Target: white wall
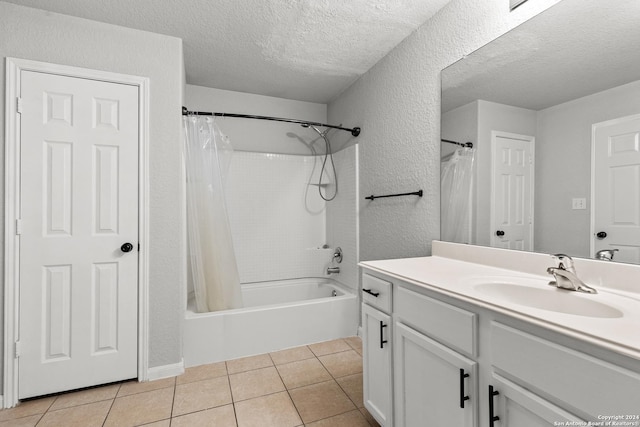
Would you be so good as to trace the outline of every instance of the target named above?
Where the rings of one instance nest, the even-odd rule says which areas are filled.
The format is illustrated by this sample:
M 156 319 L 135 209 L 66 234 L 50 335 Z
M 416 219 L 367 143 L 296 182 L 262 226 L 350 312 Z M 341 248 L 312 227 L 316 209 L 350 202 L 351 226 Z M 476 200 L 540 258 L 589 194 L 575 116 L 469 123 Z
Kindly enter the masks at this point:
M 590 254 L 591 138 L 592 124 L 630 115 L 640 113 L 640 81 L 634 82 L 542 110 L 538 112 L 536 151 L 536 165 L 535 250 L 550 253 L 561 252 L 588 258 Z M 587 210 L 571 210 L 571 199 L 577 197 L 587 198 Z
M 182 93 L 182 42 L 178 39 L 0 2 L 0 54 L 1 58 L 14 57 L 141 76 L 150 77 L 150 246 L 149 250 L 150 310 L 149 365 L 153 367 L 181 362 L 182 354 L 181 342 L 182 336 L 184 269 L 184 220 L 182 198 L 180 108 Z M 0 119 L 4 125 L 5 88 L 2 84 L 3 101 L 0 105 Z M 3 62 L 0 72 L 0 79 L 4 82 L 5 68 Z
M 330 122 L 362 127 L 362 135 L 358 137 L 360 161 L 360 195 L 413 191 L 421 188 L 425 191 L 424 198 L 408 197 L 377 200 L 361 204 L 360 223 L 360 259 L 365 260 L 426 255 L 430 253 L 431 240 L 439 237 L 440 92 L 439 71 L 558 1 L 554 0 L 529 1 L 510 13 L 506 0 L 452 0 L 447 6 L 395 48 L 329 105 L 328 116 Z
M 357 265 L 359 259 L 358 234 L 358 220 L 359 202 L 357 181 L 358 177 L 358 145 L 352 145 L 333 155 L 339 180 L 339 190 L 335 199 L 327 203 L 326 207 L 327 213 L 327 242 L 331 248 L 340 247 L 343 251 L 343 261 L 339 264 L 331 264 L 339 266 L 341 270 L 339 274 L 333 276 L 336 280 L 353 289 L 357 289 L 359 281 L 359 269 Z
M 320 277 L 324 274 L 323 268 L 331 256 L 328 249 L 322 249 L 326 242 L 325 202 L 320 197 L 315 186 L 320 168 L 320 163 L 315 156 L 303 156 L 261 153 L 237 152 L 233 154 L 226 186 L 226 200 L 241 283 L 245 283 L 306 277 Z
M 191 85 L 186 85 L 186 107 L 192 111 L 221 112 L 288 118 L 326 123 L 326 104 L 320 104 L 211 88 Z M 218 124 L 222 130 L 232 141 L 236 150 L 243 151 L 291 154 L 313 154 L 313 151 L 324 153 L 324 143 L 314 131 L 295 124 L 238 118 L 221 118 L 216 119 Z

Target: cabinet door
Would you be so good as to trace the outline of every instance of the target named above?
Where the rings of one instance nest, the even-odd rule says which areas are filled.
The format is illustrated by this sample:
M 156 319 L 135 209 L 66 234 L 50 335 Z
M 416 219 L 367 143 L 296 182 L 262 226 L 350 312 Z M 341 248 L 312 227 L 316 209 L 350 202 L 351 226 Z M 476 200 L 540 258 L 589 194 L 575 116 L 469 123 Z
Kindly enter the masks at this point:
M 395 415 L 396 425 L 401 427 L 426 426 L 445 426 L 468 427 L 476 426 L 478 401 L 477 384 L 477 363 L 444 346 L 403 324 L 396 321 L 394 332 L 394 343 Z M 470 397 L 462 401 L 465 396 Z
M 363 393 L 364 405 L 376 420 L 383 426 L 392 426 L 392 388 L 391 365 L 391 320 L 389 316 L 363 303 L 362 310 L 363 344 Z
M 567 421 L 571 421 L 583 423 L 584 421 L 538 396 L 499 375 L 494 373 L 492 383 L 495 391 L 499 393 L 493 397 L 494 415 L 500 419 L 495 421 L 495 426 L 506 427 L 547 427 L 555 425 L 568 425 Z

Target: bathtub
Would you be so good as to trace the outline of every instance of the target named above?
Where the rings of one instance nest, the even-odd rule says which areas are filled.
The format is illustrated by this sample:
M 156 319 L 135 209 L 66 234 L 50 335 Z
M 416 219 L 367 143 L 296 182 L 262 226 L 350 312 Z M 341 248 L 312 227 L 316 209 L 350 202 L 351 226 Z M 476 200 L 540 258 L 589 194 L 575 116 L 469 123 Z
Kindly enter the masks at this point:
M 241 285 L 245 308 L 208 313 L 194 313 L 192 300 L 185 315 L 184 334 L 184 364 L 188 367 L 265 353 L 308 344 L 355 335 L 359 324 L 357 295 L 347 288 L 330 279 L 322 278 L 307 278 L 249 284 Z

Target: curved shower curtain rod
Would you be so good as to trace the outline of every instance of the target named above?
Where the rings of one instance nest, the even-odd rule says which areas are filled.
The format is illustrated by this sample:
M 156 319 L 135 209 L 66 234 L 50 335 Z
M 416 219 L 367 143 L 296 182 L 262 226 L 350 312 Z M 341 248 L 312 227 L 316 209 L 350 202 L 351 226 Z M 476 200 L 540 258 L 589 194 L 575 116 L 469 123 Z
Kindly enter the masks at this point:
M 186 107 L 182 107 L 182 115 L 212 116 L 227 117 L 256 119 L 263 120 L 276 121 L 300 124 L 304 127 L 315 126 L 319 126 L 342 130 L 349 132 L 356 138 L 361 133 L 361 127 L 348 128 L 315 122 L 311 122 L 302 120 L 282 118 L 255 115 L 239 114 L 230 113 L 210 112 L 189 111 Z

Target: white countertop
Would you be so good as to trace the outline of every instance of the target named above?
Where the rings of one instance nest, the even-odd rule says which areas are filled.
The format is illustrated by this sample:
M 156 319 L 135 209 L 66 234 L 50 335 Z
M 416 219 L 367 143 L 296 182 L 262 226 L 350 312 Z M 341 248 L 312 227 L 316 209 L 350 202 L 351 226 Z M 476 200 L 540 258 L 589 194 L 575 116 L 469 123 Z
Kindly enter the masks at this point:
M 449 296 L 580 339 L 630 357 L 640 360 L 640 294 L 602 287 L 597 287 L 598 294 L 589 294 L 556 289 L 546 284 L 554 278 L 546 274 L 536 275 L 514 270 L 495 267 L 438 256 L 360 262 L 361 267 Z M 516 283 L 536 288 L 535 291 L 548 292 L 550 297 L 588 299 L 585 304 L 605 305 L 615 313 L 614 317 L 592 317 L 588 315 L 569 314 L 508 301 L 504 296 L 483 292 L 480 283 Z

